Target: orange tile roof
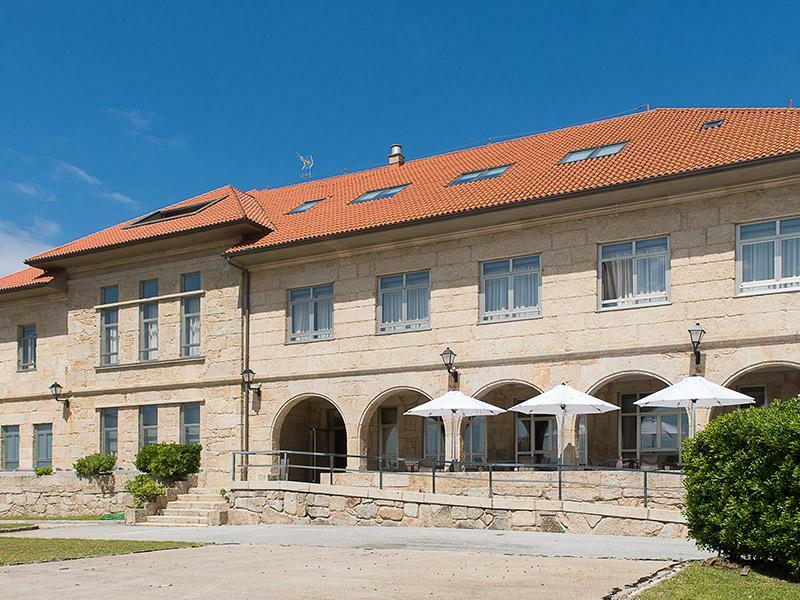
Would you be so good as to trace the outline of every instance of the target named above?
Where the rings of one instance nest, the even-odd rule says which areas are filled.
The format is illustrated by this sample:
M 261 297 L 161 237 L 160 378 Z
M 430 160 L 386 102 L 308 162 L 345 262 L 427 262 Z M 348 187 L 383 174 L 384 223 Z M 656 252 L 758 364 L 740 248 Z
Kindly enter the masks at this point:
M 276 228 L 255 242 L 233 248 L 229 252 L 234 253 L 448 215 L 625 184 L 792 153 L 800 152 L 800 109 L 657 109 L 498 143 L 359 172 L 286 187 L 253 192 L 269 213 Z M 624 141 L 628 142 L 620 154 L 561 165 L 560 161 L 570 151 Z M 449 183 L 462 173 L 508 164 L 514 165 L 500 177 L 448 187 Z M 412 184 L 392 198 L 353 205 L 349 202 L 367 191 L 406 183 Z M 327 198 L 305 213 L 285 214 L 304 201 Z M 723 126 L 706 130 L 700 129 L 704 122 L 725 118 Z
M 151 223 L 133 226 L 141 217 L 127 221 L 29 258 L 26 262 L 30 264 L 44 263 L 49 259 L 64 257 L 182 233 L 196 231 L 231 223 L 247 221 L 259 226 L 266 230 L 275 228 L 264 209 L 253 196 L 228 185 L 187 200 L 173 204 L 160 210 L 167 210 L 212 202 L 208 207 L 196 213 Z
M 275 246 L 525 202 L 612 187 L 800 152 L 800 109 L 770 108 L 675 108 L 648 111 L 406 162 L 403 166 L 394 165 L 278 188 L 243 192 L 229 185 L 168 207 L 189 206 L 213 200 L 220 201 L 195 214 L 128 228 L 135 220 L 122 223 L 28 259 L 28 264 L 47 264 L 47 260 L 243 221 L 263 227 L 264 235 L 229 249 L 229 253 L 255 251 Z M 559 162 L 569 151 L 624 141 L 628 144 L 616 155 L 565 164 Z M 447 185 L 461 173 L 512 163 L 503 176 L 455 186 Z M 351 201 L 366 191 L 410 183 L 407 188 L 390 198 L 352 205 Z M 288 211 L 305 201 L 326 198 L 307 212 L 287 215 Z M 26 271 L 0 279 L 0 289 L 31 276 Z M 706 130 L 700 128 L 704 122 L 725 119 L 723 126 Z
M 0 278 L 0 292 L 13 291 L 21 290 L 45 285 L 53 280 L 55 276 L 37 268 L 31 267 L 23 270 Z

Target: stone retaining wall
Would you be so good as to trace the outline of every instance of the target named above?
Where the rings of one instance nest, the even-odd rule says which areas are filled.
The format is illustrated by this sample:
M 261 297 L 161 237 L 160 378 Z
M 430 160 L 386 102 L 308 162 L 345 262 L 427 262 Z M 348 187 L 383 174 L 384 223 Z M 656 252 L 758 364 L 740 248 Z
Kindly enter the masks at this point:
M 73 471 L 57 471 L 53 474 L 39 477 L 32 473 L 6 472 L 0 474 L 0 516 L 79 516 L 118 513 L 123 511 L 129 496 L 124 491 L 124 484 L 138 473 L 134 471 L 119 471 L 101 478 L 79 478 Z
M 684 518 L 679 511 L 650 508 L 567 501 L 562 502 L 521 497 L 475 497 L 290 482 L 236 482 L 230 492 L 229 524 L 270 523 L 275 524 L 366 525 L 467 528 L 672 537 L 686 537 L 687 531 Z

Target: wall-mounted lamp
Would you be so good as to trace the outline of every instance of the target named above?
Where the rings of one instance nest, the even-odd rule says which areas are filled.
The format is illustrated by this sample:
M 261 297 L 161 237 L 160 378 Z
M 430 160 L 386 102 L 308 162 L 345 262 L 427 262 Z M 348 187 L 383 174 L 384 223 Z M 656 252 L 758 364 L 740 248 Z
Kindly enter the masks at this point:
M 454 362 L 456 355 L 449 347 L 446 347 L 444 351 L 440 355 L 450 377 L 453 383 L 458 383 L 459 379 L 459 374 L 454 368 Z
M 253 370 L 248 367 L 241 372 L 242 379 L 245 386 L 245 397 L 250 399 L 251 405 L 253 410 L 256 410 L 256 406 L 257 402 L 260 402 L 261 396 L 261 384 L 254 384 L 255 374 Z
M 699 321 L 695 326 L 688 329 L 692 345 L 695 358 L 695 364 L 700 366 L 701 360 L 700 345 L 703 337 L 706 332 L 700 325 Z
M 61 394 L 63 387 L 57 382 L 55 382 L 48 387 L 54 399 L 58 402 L 62 402 L 65 408 L 69 406 L 69 399 L 63 398 L 62 399 Z

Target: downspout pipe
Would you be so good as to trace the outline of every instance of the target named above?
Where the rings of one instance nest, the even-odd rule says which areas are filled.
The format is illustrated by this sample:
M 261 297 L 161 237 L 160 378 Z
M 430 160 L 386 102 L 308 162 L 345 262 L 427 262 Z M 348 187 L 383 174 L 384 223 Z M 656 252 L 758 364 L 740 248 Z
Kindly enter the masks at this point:
M 243 337 L 242 346 L 242 371 L 250 368 L 250 324 L 251 302 L 251 272 L 244 267 L 232 261 L 229 256 L 224 256 L 229 265 L 239 270 L 242 274 L 242 332 Z M 242 414 L 242 424 L 241 447 L 242 452 L 249 452 L 249 415 L 250 387 L 248 383 L 244 381 L 243 385 L 242 404 L 241 408 Z M 247 481 L 248 473 L 247 466 L 249 462 L 249 456 L 245 454 L 242 459 L 241 479 Z

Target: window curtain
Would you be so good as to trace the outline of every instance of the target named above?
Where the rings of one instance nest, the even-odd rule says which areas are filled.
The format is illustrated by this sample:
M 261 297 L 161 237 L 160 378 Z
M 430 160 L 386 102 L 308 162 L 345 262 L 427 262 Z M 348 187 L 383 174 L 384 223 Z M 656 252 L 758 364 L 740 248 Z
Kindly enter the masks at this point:
M 782 240 L 781 256 L 782 266 L 782 277 L 787 278 L 800 276 L 800 238 L 791 238 Z
M 508 287 L 509 283 L 507 277 L 489 279 L 485 280 L 485 312 L 491 312 L 505 310 L 509 309 L 508 302 Z
M 107 327 L 105 330 L 105 338 L 104 353 L 108 355 L 114 355 L 118 353 L 118 329 L 117 325 L 112 327 Z
M 537 306 L 535 295 L 534 276 L 530 274 L 514 276 L 513 305 L 514 308 L 525 308 Z
M 306 302 L 302 303 L 297 303 L 292 305 L 292 333 L 305 333 L 310 331 L 311 306 L 311 302 Z
M 381 301 L 382 311 L 382 323 L 394 323 L 402 321 L 402 291 L 398 290 L 397 291 L 387 292 L 383 292 Z
M 315 331 L 328 331 L 332 330 L 333 304 L 331 300 L 317 300 L 314 304 L 314 311 Z
M 621 300 L 633 297 L 633 260 L 629 258 L 624 259 L 612 260 L 602 263 L 602 278 L 603 300 Z
M 408 290 L 407 295 L 407 320 L 412 321 L 429 319 L 429 287 Z
M 770 280 L 775 279 L 774 266 L 774 260 L 775 246 L 773 241 L 742 245 L 742 278 L 744 282 Z
M 157 349 L 158 345 L 158 329 L 157 322 L 151 322 L 146 325 L 146 333 L 147 347 L 150 351 Z
M 637 294 L 652 294 L 662 292 L 666 292 L 666 256 L 655 256 L 637 260 Z

